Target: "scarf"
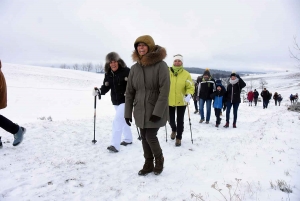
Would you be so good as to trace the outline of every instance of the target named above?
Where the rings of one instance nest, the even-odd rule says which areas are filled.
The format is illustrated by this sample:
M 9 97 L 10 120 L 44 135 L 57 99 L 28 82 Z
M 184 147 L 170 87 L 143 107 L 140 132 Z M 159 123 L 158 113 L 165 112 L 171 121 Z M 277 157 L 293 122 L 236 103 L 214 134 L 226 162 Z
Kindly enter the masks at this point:
M 172 69 L 173 71 L 175 76 L 177 76 L 179 71 L 184 68 L 182 67 L 184 66 L 175 67 L 173 64 Z
M 234 80 L 231 79 L 229 80 L 230 84 L 234 85 L 234 84 L 238 83 L 239 79 L 237 78 Z

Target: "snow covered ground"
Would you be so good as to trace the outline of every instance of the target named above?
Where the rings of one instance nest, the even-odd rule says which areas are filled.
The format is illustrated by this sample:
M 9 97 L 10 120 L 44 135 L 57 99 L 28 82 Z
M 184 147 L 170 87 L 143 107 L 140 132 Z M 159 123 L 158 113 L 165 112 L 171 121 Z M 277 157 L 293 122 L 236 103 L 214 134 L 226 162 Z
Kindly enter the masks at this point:
M 93 130 L 94 99 L 92 95 L 93 86 L 102 86 L 103 74 L 98 74 L 72 70 L 16 65 L 3 63 L 3 70 L 8 86 L 8 107 L 0 113 L 15 122 L 27 128 L 24 142 L 18 147 L 12 147 L 13 136 L 1 129 L 0 134 L 5 145 L 0 151 L 0 201 L 31 200 L 163 200 L 204 200 L 208 201 L 223 200 L 231 200 L 227 184 L 232 185 L 231 196 L 235 195 L 233 200 L 256 200 L 267 201 L 285 200 L 300 201 L 300 126 L 299 113 L 287 111 L 289 94 L 299 92 L 300 75 L 295 72 L 276 73 L 245 77 L 245 81 L 262 78 L 268 82 L 267 88 L 272 92 L 278 91 L 284 99 L 280 107 L 271 102 L 269 108 L 264 110 L 261 103 L 256 107 L 249 107 L 247 103 L 241 103 L 238 115 L 237 128 L 214 128 L 215 118 L 212 114 L 210 124 L 199 124 L 199 114 L 193 114 L 194 108 L 192 101 L 190 107 L 192 128 L 194 144 L 192 144 L 187 111 L 185 118 L 185 128 L 181 147 L 175 147 L 174 142 L 169 137 L 171 127 L 167 126 L 167 141 L 164 127 L 159 130 L 159 138 L 165 158 L 164 170 L 160 176 L 149 174 L 145 177 L 136 175 L 144 163 L 141 142 L 137 140 L 138 135 L 134 123 L 131 128 L 135 141 L 126 147 L 122 146 L 119 153 L 109 153 L 106 148 L 110 145 L 111 128 L 114 112 L 109 93 L 97 102 L 96 144 L 92 144 Z M 286 182 L 286 192 L 281 191 L 277 185 Z M 221 193 L 211 186 L 216 182 L 215 188 L 222 188 Z M 225 119 L 223 114 L 223 124 Z

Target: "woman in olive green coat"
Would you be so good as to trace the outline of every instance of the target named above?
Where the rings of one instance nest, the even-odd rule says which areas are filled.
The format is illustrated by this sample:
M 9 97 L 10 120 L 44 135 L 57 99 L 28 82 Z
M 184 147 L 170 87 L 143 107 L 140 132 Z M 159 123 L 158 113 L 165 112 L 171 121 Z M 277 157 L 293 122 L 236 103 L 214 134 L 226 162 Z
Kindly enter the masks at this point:
M 166 49 L 155 44 L 153 38 L 148 35 L 144 35 L 137 38 L 134 44 L 135 49 L 132 55 L 133 61 L 136 62 L 131 68 L 128 78 L 125 99 L 125 114 L 124 116 L 128 126 L 132 120 L 132 111 L 134 116 L 136 125 L 140 128 L 145 161 L 143 168 L 137 173 L 140 175 L 145 175 L 153 171 L 157 175 L 161 173 L 163 169 L 164 158 L 162 152 L 159 142 L 157 138 L 157 133 L 160 127 L 165 126 L 168 119 L 168 99 L 170 87 L 170 80 L 168 66 L 163 60 L 166 56 Z M 155 157 L 155 168 L 153 163 Z

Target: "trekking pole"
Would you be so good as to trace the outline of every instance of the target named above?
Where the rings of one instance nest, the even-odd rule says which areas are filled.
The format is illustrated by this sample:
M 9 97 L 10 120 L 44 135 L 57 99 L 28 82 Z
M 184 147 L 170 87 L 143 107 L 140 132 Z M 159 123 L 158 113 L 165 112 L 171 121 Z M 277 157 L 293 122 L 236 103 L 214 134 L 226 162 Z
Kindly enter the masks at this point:
M 92 143 L 94 143 L 94 145 L 97 141 L 95 139 L 95 132 L 96 118 L 96 105 L 97 99 L 96 99 L 98 95 L 99 100 L 100 98 L 101 100 L 101 95 L 99 89 L 95 87 L 94 90 L 97 91 L 97 94 L 94 98 L 94 140 L 93 138 Z
M 192 135 L 191 122 L 190 115 L 189 106 L 189 102 L 187 105 L 188 111 L 189 123 L 190 127 L 191 137 L 192 145 L 193 143 L 193 139 Z
M 136 127 L 138 134 L 139 137 L 137 139 L 141 141 L 141 139 L 142 139 L 140 134 L 139 131 L 138 127 L 136 125 Z
M 166 143 L 167 141 L 167 128 L 165 124 L 166 137 Z

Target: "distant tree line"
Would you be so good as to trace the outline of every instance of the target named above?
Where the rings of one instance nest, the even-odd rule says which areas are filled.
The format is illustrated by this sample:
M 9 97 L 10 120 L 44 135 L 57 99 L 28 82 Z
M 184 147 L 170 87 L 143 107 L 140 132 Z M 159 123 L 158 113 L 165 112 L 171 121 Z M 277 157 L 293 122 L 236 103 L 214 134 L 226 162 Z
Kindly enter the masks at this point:
M 93 71 L 92 72 L 100 73 L 104 73 L 104 68 L 103 64 L 97 64 L 93 65 L 91 62 L 87 62 L 87 63 L 80 64 L 76 63 L 72 65 L 62 64 L 61 63 L 60 68 L 65 69 L 69 69 L 80 70 L 89 72 Z

